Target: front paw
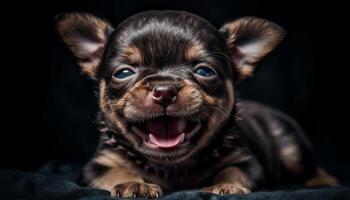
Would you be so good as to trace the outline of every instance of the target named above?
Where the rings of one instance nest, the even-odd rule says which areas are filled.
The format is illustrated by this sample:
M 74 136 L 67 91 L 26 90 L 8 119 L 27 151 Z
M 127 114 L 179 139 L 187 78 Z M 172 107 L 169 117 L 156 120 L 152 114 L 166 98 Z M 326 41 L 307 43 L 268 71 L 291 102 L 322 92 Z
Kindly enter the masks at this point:
M 157 198 L 163 195 L 162 190 L 158 185 L 142 182 L 126 182 L 124 183 L 118 184 L 116 185 L 111 193 L 111 196 L 124 197 L 136 197 L 153 198 Z
M 251 190 L 241 185 L 237 184 L 225 183 L 220 183 L 222 184 L 218 184 L 211 186 L 203 188 L 202 189 L 203 191 L 221 195 L 226 194 L 247 194 L 251 193 Z

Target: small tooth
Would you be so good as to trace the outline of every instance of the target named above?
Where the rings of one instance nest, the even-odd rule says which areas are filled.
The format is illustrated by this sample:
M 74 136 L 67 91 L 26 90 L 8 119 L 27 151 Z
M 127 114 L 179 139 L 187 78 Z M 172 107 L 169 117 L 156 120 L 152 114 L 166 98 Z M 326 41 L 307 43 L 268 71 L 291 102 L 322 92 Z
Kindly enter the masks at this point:
M 102 132 L 107 132 L 108 130 L 108 128 L 106 127 L 102 128 L 99 130 Z
M 225 137 L 229 140 L 233 140 L 237 138 L 233 135 L 228 135 Z
M 182 134 L 181 138 L 180 143 L 183 143 L 184 142 L 185 134 L 186 133 L 182 133 Z

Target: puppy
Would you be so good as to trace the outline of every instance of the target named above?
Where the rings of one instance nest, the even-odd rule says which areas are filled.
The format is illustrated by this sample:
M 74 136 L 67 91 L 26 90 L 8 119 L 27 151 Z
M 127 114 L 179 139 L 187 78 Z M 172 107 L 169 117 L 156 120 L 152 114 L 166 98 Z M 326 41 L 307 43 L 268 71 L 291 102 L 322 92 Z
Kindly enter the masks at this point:
M 87 164 L 82 173 L 82 182 L 89 186 L 110 191 L 112 196 L 133 197 L 160 197 L 164 191 L 195 188 L 201 188 L 205 191 L 218 194 L 246 194 L 259 188 L 273 185 L 289 179 L 307 181 L 308 186 L 336 185 L 336 179 L 315 166 L 309 144 L 297 123 L 283 113 L 256 103 L 237 99 L 234 86 L 241 80 L 251 75 L 257 63 L 281 42 L 285 34 L 281 27 L 269 21 L 252 17 L 241 18 L 224 24 L 219 30 L 200 17 L 186 12 L 176 11 L 148 11 L 130 17 L 114 28 L 107 21 L 85 13 L 73 13 L 61 15 L 57 22 L 57 29 L 65 45 L 70 49 L 84 73 L 99 83 L 99 96 L 101 141 L 94 158 Z

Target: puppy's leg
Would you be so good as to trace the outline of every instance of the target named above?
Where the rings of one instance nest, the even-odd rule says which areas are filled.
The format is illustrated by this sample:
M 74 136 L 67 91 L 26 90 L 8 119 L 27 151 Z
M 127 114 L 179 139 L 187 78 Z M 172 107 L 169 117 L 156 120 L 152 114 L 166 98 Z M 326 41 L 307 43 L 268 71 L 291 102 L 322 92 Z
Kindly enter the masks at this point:
M 86 165 L 82 175 L 83 181 L 88 185 L 92 187 L 106 190 L 111 192 L 111 196 L 130 197 L 143 197 L 154 198 L 158 197 L 162 195 L 162 190 L 158 185 L 145 182 L 142 177 L 138 175 L 132 166 L 126 166 L 122 164 L 121 160 L 118 161 L 118 157 L 112 153 L 104 153 L 97 157 Z
M 276 116 L 280 116 L 277 120 L 279 123 L 284 125 L 284 133 L 277 136 L 275 133 L 275 137 L 280 159 L 285 168 L 287 173 L 293 178 L 297 180 L 306 180 L 306 186 L 311 187 L 333 186 L 339 184 L 336 178 L 328 173 L 324 170 L 316 165 L 313 151 L 310 142 L 301 128 L 296 122 L 296 121 L 285 115 L 280 113 Z
M 308 180 L 307 179 L 306 185 L 309 187 L 315 188 L 325 186 L 333 186 L 338 185 L 338 183 L 337 179 L 333 176 L 329 174 L 324 170 L 321 168 L 317 168 L 314 176 Z
M 247 194 L 254 190 L 258 182 L 262 180 L 263 176 L 261 168 L 258 166 L 249 166 L 248 168 L 244 167 L 231 166 L 222 170 L 215 178 L 212 186 L 207 187 L 203 188 L 203 191 L 209 192 L 217 194 Z M 249 174 L 249 171 L 254 172 Z

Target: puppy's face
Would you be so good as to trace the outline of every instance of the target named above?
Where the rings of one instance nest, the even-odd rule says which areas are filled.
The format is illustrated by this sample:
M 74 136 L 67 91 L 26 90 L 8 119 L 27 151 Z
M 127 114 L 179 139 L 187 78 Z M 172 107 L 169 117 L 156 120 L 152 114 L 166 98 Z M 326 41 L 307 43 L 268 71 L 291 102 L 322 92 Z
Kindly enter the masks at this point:
M 243 18 L 226 24 L 218 31 L 206 21 L 199 17 L 185 12 L 167 11 L 154 11 L 138 14 L 127 19 L 114 29 L 105 21 L 88 14 L 66 14 L 58 22 L 58 30 L 67 46 L 71 49 L 83 71 L 91 77 L 99 82 L 100 107 L 109 128 L 133 145 L 135 149 L 154 162 L 173 163 L 185 160 L 207 145 L 229 117 L 234 105 L 234 96 L 233 81 L 250 75 L 258 61 L 275 47 L 282 40 L 283 32 L 280 27 L 267 21 L 255 18 Z

